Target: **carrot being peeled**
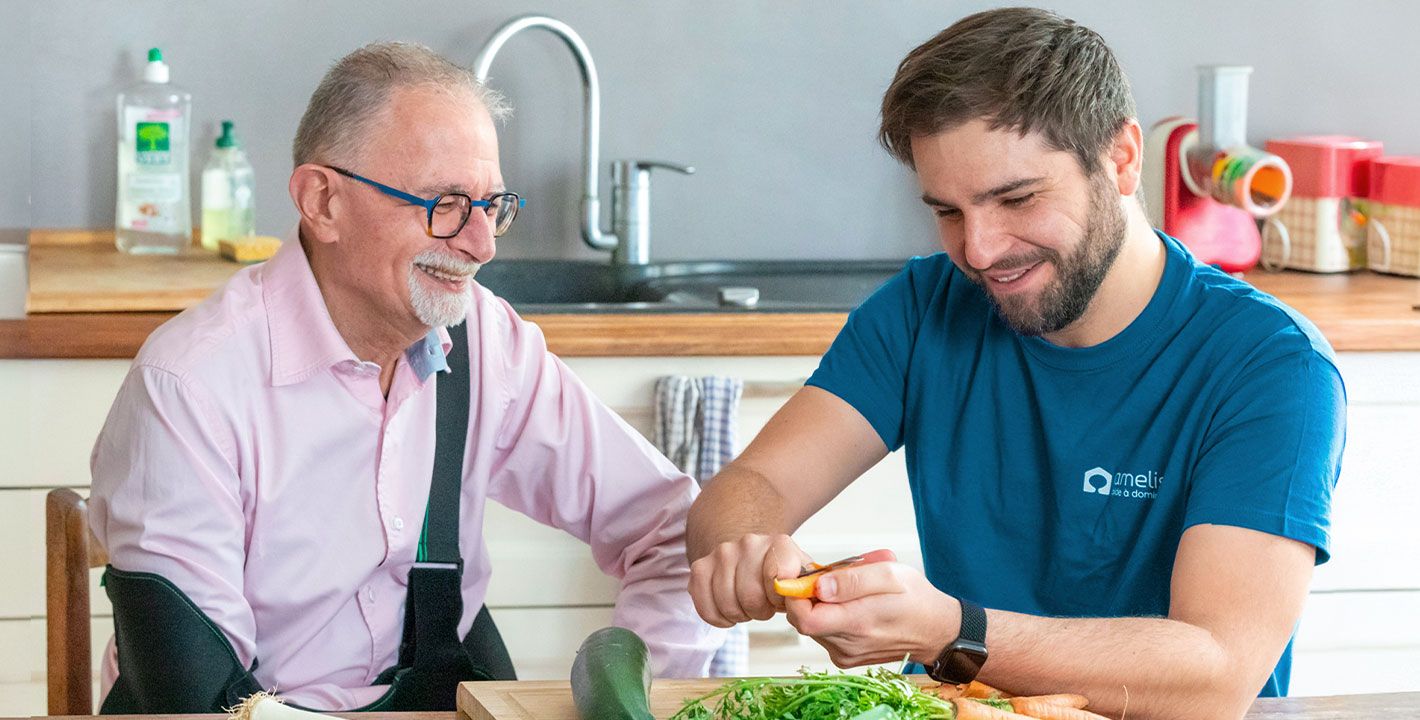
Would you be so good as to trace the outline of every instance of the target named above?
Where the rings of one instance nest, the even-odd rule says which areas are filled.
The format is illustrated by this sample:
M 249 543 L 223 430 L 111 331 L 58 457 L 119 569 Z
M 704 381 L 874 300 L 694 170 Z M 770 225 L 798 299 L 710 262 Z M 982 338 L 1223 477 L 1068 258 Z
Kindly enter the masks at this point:
M 951 701 L 956 711 L 956 720 L 1022 720 L 1028 716 L 997 708 L 978 699 L 964 698 L 956 698 Z
M 1016 713 L 1042 720 L 1108 720 L 1108 718 L 1069 704 L 1048 701 L 1047 698 L 1071 697 L 1073 696 L 1041 696 L 1032 698 L 1014 698 L 1009 701 Z
M 783 597 L 804 598 L 815 598 L 817 580 L 821 576 L 817 574 L 811 574 L 802 577 L 782 579 L 774 579 L 773 584 L 775 592 Z

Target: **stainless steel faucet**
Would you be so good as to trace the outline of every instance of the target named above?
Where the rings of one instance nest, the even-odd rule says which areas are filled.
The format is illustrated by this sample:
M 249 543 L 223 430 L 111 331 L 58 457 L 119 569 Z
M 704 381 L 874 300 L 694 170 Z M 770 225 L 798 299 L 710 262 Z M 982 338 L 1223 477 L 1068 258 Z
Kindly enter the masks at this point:
M 526 15 L 510 20 L 494 32 L 474 60 L 474 74 L 480 82 L 486 82 L 493 59 L 509 39 L 523 30 L 538 28 L 553 33 L 565 43 L 576 59 L 584 85 L 581 221 L 580 231 L 584 242 L 593 249 L 613 251 L 613 263 L 646 264 L 649 260 L 649 173 L 652 168 L 666 168 L 689 174 L 694 172 L 694 168 L 653 161 L 628 160 L 615 163 L 613 167 L 614 192 L 611 233 L 602 232 L 600 223 L 599 171 L 600 89 L 596 68 L 585 42 L 569 25 L 548 16 Z
M 620 264 L 644 265 L 649 263 L 650 232 L 650 172 L 656 168 L 668 169 L 685 174 L 694 174 L 694 167 L 650 160 L 621 160 L 612 164 L 613 194 L 612 219 L 613 229 L 619 241 L 613 254 L 613 261 Z

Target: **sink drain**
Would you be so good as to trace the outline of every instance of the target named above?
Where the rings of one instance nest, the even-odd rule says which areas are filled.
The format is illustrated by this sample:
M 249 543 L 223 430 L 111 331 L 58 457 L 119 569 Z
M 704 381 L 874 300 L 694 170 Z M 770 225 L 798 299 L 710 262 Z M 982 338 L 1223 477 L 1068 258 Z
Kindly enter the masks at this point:
M 718 292 L 718 301 L 720 306 L 729 307 L 752 308 L 758 304 L 760 297 L 760 289 L 753 287 L 719 287 Z

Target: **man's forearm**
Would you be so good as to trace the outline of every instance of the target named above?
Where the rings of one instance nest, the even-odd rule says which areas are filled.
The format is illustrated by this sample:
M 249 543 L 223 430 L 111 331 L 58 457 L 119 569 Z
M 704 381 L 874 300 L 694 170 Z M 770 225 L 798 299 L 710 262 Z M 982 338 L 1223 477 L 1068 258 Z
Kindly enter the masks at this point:
M 734 540 L 746 534 L 788 534 L 797 528 L 790 527 L 785 517 L 783 497 L 761 473 L 747 467 L 732 463 L 707 485 L 690 510 L 687 520 L 687 556 L 692 562 L 708 554 L 720 543 Z
M 1209 630 L 1180 621 L 1163 618 L 1047 618 L 1002 611 L 988 611 L 988 659 L 979 680 L 1022 696 L 1066 691 L 1088 696 L 1093 711 L 1116 717 L 1123 713 L 1127 697 L 1128 717 L 1144 720 L 1151 718 L 1207 717 L 1224 719 L 1241 717 L 1262 686 L 1266 677 L 1248 678 Z

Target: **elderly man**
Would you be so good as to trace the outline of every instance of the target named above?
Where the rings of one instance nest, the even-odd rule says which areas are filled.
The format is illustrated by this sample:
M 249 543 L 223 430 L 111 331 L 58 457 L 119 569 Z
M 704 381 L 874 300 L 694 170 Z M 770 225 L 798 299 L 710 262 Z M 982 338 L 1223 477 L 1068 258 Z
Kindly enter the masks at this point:
M 975 678 L 1017 693 L 1082 692 L 1099 712 L 1136 718 L 1239 717 L 1255 695 L 1286 693 L 1290 645 L 1315 564 L 1328 559 L 1328 511 L 1344 438 L 1344 389 L 1330 348 L 1311 323 L 1252 287 L 1198 262 L 1181 243 L 1150 228 L 1138 199 L 1143 144 L 1127 79 L 1097 33 L 1046 11 L 1014 7 L 968 16 L 908 54 L 883 100 L 881 138 L 892 154 L 915 169 L 924 203 L 936 218 L 943 253 L 915 260 L 854 312 L 811 379 L 734 463 L 711 481 L 691 512 L 692 591 L 702 616 L 721 627 L 785 610 L 797 629 L 821 642 L 841 666 L 914 658 L 940 680 L 961 684 Z M 796 575 L 807 559 L 787 535 L 889 451 L 904 447 L 926 572 L 880 558 L 821 576 L 815 600 L 778 598 L 771 580 Z
M 240 272 L 213 296 L 159 328 L 140 351 L 114 404 L 93 454 L 92 528 L 112 559 L 106 582 L 115 606 L 116 647 L 106 671 L 108 712 L 211 712 L 258 688 L 274 689 L 296 704 L 323 709 L 451 709 L 457 680 L 511 677 L 512 666 L 483 605 L 492 570 L 481 530 L 489 498 L 587 542 L 600 569 L 622 581 L 614 622 L 641 632 L 661 676 L 702 676 L 721 633 L 697 618 L 688 595 L 682 528 L 697 486 L 594 397 L 546 347 L 541 333 L 473 280 L 524 202 L 504 187 L 494 123 L 505 107 L 467 72 L 419 46 L 393 43 L 367 46 L 340 60 L 321 81 L 299 125 L 289 189 L 300 215 L 299 229 L 269 262 Z

